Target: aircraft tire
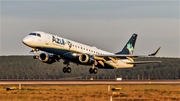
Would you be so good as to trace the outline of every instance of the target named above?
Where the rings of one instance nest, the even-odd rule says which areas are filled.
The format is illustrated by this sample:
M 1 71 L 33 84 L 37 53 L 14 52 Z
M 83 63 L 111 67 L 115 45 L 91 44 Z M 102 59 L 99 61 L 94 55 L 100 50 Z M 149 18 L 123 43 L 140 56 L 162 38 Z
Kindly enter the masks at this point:
M 98 70 L 97 68 L 94 68 L 93 71 L 94 74 L 97 74 Z
M 91 75 L 94 71 L 94 69 L 92 68 L 91 69 L 90 67 L 89 72 Z
M 36 57 L 34 54 L 33 59 L 37 59 L 37 55 Z
M 69 66 L 67 69 L 66 67 L 66 72 L 69 73 L 71 73 L 71 68 Z
M 63 69 L 64 74 L 65 73 L 67 72 L 67 68 L 65 66 Z

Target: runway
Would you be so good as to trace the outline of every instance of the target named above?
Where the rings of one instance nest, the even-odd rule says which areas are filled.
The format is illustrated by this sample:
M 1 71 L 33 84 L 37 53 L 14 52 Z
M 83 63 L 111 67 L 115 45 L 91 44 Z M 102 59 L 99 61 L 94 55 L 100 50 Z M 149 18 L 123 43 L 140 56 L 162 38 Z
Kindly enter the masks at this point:
M 0 80 L 0 85 L 5 85 L 20 84 L 35 85 L 104 85 L 102 84 L 107 85 L 111 85 L 126 84 L 178 84 L 178 85 L 180 84 L 180 80 L 127 80 L 123 81 L 109 80 Z

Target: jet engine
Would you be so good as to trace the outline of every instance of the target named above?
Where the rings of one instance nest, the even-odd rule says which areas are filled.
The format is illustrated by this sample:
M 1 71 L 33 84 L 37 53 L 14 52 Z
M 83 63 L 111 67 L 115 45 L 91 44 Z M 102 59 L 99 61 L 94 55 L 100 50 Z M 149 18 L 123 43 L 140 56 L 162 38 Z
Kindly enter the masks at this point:
M 90 55 L 86 54 L 81 54 L 79 57 L 79 61 L 84 64 L 93 64 L 95 61 L 94 57 Z
M 39 60 L 45 63 L 51 64 L 57 61 L 56 60 L 58 61 L 60 58 L 56 55 L 52 55 L 47 53 L 41 53 L 39 56 Z

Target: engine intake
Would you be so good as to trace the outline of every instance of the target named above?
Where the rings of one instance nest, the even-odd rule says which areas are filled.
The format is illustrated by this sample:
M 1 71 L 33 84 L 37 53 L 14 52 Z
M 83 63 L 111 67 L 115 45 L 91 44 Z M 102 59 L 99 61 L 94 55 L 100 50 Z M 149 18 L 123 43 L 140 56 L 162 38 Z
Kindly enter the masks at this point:
M 93 64 L 95 61 L 94 57 L 90 55 L 86 54 L 81 54 L 79 57 L 79 61 L 84 64 Z
M 47 53 L 41 53 L 39 56 L 39 60 L 45 63 L 51 64 L 55 62 L 56 62 L 57 58 L 57 56 L 55 55 L 51 55 Z

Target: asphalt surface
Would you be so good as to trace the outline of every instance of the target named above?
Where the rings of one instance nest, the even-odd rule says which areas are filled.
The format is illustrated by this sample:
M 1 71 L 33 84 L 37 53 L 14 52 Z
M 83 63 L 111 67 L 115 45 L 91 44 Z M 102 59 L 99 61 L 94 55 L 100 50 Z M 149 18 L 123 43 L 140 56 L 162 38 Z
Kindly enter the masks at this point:
M 110 85 L 117 84 L 176 84 L 180 85 L 180 80 L 124 80 L 120 81 L 112 80 L 0 80 L 0 85 L 18 84 L 36 85 L 46 84 L 49 85 L 54 85 L 52 84 L 59 85 L 90 85 L 105 84 L 112 84 Z

